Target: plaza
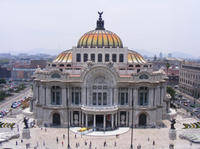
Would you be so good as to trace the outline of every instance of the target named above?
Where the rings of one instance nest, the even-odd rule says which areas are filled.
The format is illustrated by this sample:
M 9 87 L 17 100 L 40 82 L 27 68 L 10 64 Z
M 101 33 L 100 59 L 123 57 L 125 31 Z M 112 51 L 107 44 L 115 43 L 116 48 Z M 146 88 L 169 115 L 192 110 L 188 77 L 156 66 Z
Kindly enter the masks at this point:
M 190 141 L 179 138 L 179 134 L 183 133 L 185 130 L 184 129 L 183 123 L 192 123 L 198 121 L 197 119 L 191 117 L 188 113 L 181 109 L 180 108 L 177 112 L 175 128 L 176 126 L 176 140 L 170 140 L 169 137 L 170 121 L 164 120 L 165 128 L 133 128 L 133 147 L 136 148 L 140 144 L 142 149 L 169 149 L 169 144 L 174 144 L 175 149 L 199 149 L 200 145 L 197 143 L 191 143 Z M 15 120 L 20 127 L 20 137 L 16 139 L 13 139 L 7 142 L 3 142 L 1 148 L 26 149 L 26 144 L 30 144 L 30 149 L 34 149 L 34 147 L 38 146 L 37 149 L 58 149 L 67 148 L 68 141 L 67 140 L 68 136 L 67 135 L 67 128 L 56 128 L 48 127 L 46 128 L 42 127 L 30 128 L 31 135 L 30 139 L 23 139 L 21 133 L 24 126 L 22 121 L 24 114 L 19 114 L 15 119 L 11 118 L 8 118 L 4 121 L 11 121 Z M 126 132 L 115 130 L 105 132 L 108 134 L 110 133 L 111 135 L 105 135 L 103 131 L 101 135 L 98 135 L 99 131 L 95 133 L 95 132 L 90 133 L 82 135 L 71 130 L 75 128 L 71 126 L 69 133 L 70 145 L 71 149 L 77 149 L 75 148 L 84 149 L 88 149 L 91 141 L 91 149 L 105 149 L 103 148 L 111 149 L 129 149 L 131 141 L 131 129 L 126 127 L 128 131 L 124 131 Z M 193 130 L 200 133 L 200 129 Z M 112 133 L 116 131 L 118 135 Z M 106 142 L 106 146 L 104 148 L 104 142 Z M 19 143 L 16 146 L 16 140 Z M 153 146 L 153 140 L 156 143 Z M 13 131 L 17 131 L 15 127 Z M 56 140 L 58 136 L 58 144 Z M 75 146 L 79 143 L 79 147 Z M 21 138 L 23 141 L 21 144 Z M 87 143 L 87 145 L 84 144 Z

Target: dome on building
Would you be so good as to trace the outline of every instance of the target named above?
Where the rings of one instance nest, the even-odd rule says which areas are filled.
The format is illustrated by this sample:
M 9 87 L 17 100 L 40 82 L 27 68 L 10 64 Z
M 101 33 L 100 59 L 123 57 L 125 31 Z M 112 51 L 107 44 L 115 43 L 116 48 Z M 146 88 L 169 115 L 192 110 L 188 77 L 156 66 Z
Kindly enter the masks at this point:
M 136 63 L 141 64 L 146 63 L 146 62 L 143 57 L 144 56 L 142 56 L 138 53 L 134 51 L 129 50 L 128 53 L 128 63 Z
M 88 32 L 83 35 L 79 40 L 77 46 L 77 48 L 115 48 L 120 47 L 118 48 L 123 48 L 123 44 L 119 36 L 112 32 L 107 30 L 105 30 L 104 25 L 104 20 L 103 22 L 101 15 L 102 15 L 100 12 L 99 16 L 99 20 L 97 20 L 97 25 L 96 29 Z
M 72 61 L 72 51 L 71 50 L 67 50 L 61 53 L 55 58 L 53 62 L 58 63 L 71 63 Z
M 78 42 L 77 48 L 81 48 L 111 48 L 109 47 L 114 48 L 120 47 L 118 48 L 123 48 L 123 45 L 121 39 L 114 33 L 110 31 L 106 30 L 96 30 L 98 29 L 87 32 L 83 35 Z

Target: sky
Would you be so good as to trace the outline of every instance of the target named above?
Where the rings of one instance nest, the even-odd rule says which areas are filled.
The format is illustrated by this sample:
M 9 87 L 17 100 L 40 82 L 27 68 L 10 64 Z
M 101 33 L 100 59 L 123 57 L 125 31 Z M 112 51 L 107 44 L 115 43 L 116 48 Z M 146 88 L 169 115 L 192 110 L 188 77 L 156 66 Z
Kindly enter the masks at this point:
M 102 16 L 104 20 L 105 28 L 117 34 L 121 39 L 124 46 L 132 50 L 143 49 L 148 52 L 157 53 L 161 52 L 165 53 L 180 52 L 199 57 L 200 53 L 200 0 L 118 0 L 37 0 L 0 0 L 0 53 L 13 53 L 11 54 L 26 53 L 33 54 L 37 53 L 58 54 L 63 51 L 76 46 L 78 41 L 83 34 L 91 30 L 95 29 L 99 10 L 104 12 Z

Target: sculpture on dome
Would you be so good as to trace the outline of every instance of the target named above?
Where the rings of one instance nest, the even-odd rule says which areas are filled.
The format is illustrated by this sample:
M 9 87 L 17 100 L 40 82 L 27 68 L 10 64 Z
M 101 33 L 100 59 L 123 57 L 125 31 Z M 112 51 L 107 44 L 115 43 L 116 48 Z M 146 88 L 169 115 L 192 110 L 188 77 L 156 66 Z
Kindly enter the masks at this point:
M 100 12 L 98 10 L 99 18 L 100 19 L 102 19 L 103 10 L 102 12 Z

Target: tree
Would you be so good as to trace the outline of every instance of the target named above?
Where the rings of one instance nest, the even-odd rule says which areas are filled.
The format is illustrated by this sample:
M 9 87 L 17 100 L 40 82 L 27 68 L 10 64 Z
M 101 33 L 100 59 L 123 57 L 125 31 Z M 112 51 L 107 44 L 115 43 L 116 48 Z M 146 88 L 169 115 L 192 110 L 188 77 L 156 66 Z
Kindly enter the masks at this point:
M 176 91 L 171 87 L 167 86 L 167 93 L 170 94 L 171 98 L 171 100 L 174 100 L 175 98 Z
M 166 65 L 167 71 L 167 75 L 168 77 L 168 72 L 170 65 L 167 61 Z
M 0 84 L 6 84 L 6 80 L 2 78 L 0 80 Z

